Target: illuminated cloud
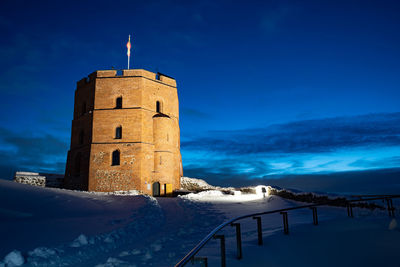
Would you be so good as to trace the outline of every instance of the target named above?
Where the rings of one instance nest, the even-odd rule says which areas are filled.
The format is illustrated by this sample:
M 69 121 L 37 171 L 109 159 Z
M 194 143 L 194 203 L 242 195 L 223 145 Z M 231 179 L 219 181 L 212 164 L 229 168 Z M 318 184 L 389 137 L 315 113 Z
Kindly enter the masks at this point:
M 395 146 L 400 145 L 400 113 L 391 113 L 389 114 L 375 114 L 360 116 L 333 118 L 317 120 L 308 120 L 270 126 L 265 128 L 233 131 L 209 132 L 208 136 L 187 141 L 182 142 L 182 148 L 188 150 L 203 150 L 229 154 L 285 153 L 316 153 L 336 151 L 338 149 L 365 146 Z
M 359 116 L 300 121 L 284 124 L 274 125 L 261 129 L 251 129 L 236 131 L 210 132 L 208 136 L 182 142 L 185 170 L 190 174 L 200 177 L 220 176 L 222 178 L 234 177 L 238 176 L 252 179 L 274 175 L 321 173 L 400 167 L 400 113 L 392 113 L 388 114 L 374 114 Z

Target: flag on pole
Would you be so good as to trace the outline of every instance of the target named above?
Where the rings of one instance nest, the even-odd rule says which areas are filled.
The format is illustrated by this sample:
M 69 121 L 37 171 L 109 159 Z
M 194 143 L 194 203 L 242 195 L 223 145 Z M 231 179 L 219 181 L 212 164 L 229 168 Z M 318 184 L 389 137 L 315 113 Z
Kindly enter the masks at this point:
M 128 71 L 130 67 L 130 65 L 129 67 L 130 63 L 130 52 L 131 48 L 130 35 L 129 36 L 128 42 L 126 46 L 127 46 L 127 50 L 128 62 Z
M 127 56 L 130 57 L 131 44 L 130 40 L 130 36 L 129 34 L 129 39 L 126 46 L 127 46 Z

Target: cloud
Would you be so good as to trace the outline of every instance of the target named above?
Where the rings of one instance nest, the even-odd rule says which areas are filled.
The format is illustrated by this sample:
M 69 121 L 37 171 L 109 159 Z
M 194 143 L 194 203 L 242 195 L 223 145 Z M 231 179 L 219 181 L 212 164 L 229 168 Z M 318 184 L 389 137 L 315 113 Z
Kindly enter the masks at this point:
M 226 175 L 229 177 L 236 173 L 265 173 L 271 170 L 271 166 L 263 161 L 262 160 L 248 159 L 242 159 L 239 161 L 235 158 L 231 158 L 215 159 L 215 158 L 211 160 L 205 159 L 204 163 L 205 161 L 209 173 L 211 172 L 220 175 Z M 188 166 L 188 169 L 195 168 L 199 164 L 193 164 Z
M 378 168 L 381 166 L 396 167 L 400 166 L 400 156 L 397 156 L 393 157 L 386 157 L 379 159 L 375 160 L 365 159 L 359 159 L 348 165 L 352 166 L 366 168 Z
M 209 132 L 207 136 L 193 136 L 186 141 L 182 141 L 181 146 L 185 175 L 202 178 L 213 181 L 217 184 L 226 179 L 256 179 L 280 175 L 314 173 L 328 173 L 344 171 L 391 168 L 400 167 L 400 113 L 387 113 L 383 114 L 372 114 L 360 116 L 331 118 L 316 120 L 304 120 L 283 124 L 271 125 L 264 128 L 227 131 L 219 131 Z
M 182 142 L 181 147 L 186 150 L 211 151 L 229 155 L 234 154 L 239 155 L 248 154 L 271 153 L 322 153 L 335 151 L 339 149 L 370 146 L 400 146 L 400 113 L 385 113 L 383 114 L 373 114 L 349 117 L 342 117 L 314 120 L 306 120 L 277 125 L 273 125 L 263 128 L 232 131 L 209 132 L 207 136 L 202 137 Z
M 51 135 L 32 136 L 28 134 L 15 133 L 3 128 L 0 128 L 0 178 L 10 179 L 12 174 L 17 170 L 63 173 L 65 165 L 68 148 L 68 143 L 65 141 Z
M 283 188 L 303 191 L 306 192 L 324 192 L 354 194 L 396 194 L 400 189 L 398 178 L 400 174 L 400 168 L 394 168 L 374 170 L 352 171 L 319 174 L 282 175 L 268 176 L 255 178 L 248 174 L 231 172 L 221 173 L 210 172 L 210 168 L 189 168 L 185 170 L 184 176 L 202 178 L 212 185 L 237 187 L 261 185 L 270 185 Z
M 203 168 L 201 167 L 197 168 L 193 167 L 188 167 L 184 169 L 184 176 L 189 177 L 193 177 L 202 179 L 206 180 L 209 184 L 221 186 L 240 186 L 244 185 L 248 181 L 252 179 L 248 174 L 236 173 L 229 171 L 225 173 L 220 173 L 212 172 L 210 168 Z M 234 183 L 233 181 L 239 181 Z
M 291 188 L 308 192 L 312 191 L 317 192 L 327 192 L 353 194 L 396 194 L 400 191 L 400 186 L 398 179 L 400 172 L 399 168 L 372 170 L 341 172 L 325 174 L 316 174 L 294 175 L 282 177 L 278 179 L 270 178 L 259 179 L 251 182 L 257 182 L 263 184 L 278 186 L 284 188 Z
M 325 174 L 307 174 L 299 175 L 273 176 L 255 179 L 249 179 L 244 175 L 237 175 L 230 177 L 220 177 L 213 174 L 210 175 L 206 170 L 200 171 L 205 177 L 210 184 L 214 185 L 240 187 L 243 186 L 266 185 L 270 185 L 288 189 L 292 189 L 307 192 L 328 192 L 342 194 L 397 194 L 400 189 L 398 178 L 400 174 L 400 168 L 392 168 L 394 169 L 372 170 L 341 172 Z
M 211 118 L 211 115 L 207 113 L 194 109 L 190 108 L 182 108 L 181 111 L 181 115 L 190 117 L 195 118 L 203 119 L 207 119 Z

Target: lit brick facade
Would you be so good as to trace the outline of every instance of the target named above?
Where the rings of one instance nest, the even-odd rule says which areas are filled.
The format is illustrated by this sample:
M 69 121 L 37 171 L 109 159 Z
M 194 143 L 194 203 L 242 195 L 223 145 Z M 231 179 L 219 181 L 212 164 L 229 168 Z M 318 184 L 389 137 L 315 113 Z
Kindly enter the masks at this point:
M 180 188 L 180 178 L 182 174 L 180 147 L 179 110 L 176 81 L 168 76 L 157 74 L 144 70 L 122 70 L 122 75 L 118 75 L 116 70 L 97 71 L 77 82 L 77 88 L 75 92 L 74 118 L 72 122 L 71 139 L 71 146 L 68 155 L 65 176 L 65 187 L 84 190 L 97 191 L 139 190 L 148 195 L 157 194 L 157 186 L 159 185 L 160 194 L 169 193 L 173 190 Z

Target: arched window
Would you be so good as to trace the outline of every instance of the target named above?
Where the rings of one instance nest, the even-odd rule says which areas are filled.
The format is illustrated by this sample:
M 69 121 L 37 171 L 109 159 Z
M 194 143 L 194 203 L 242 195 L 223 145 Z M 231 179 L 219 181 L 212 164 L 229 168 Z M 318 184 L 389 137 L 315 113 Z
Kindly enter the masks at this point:
M 75 166 L 74 170 L 75 168 L 75 174 L 78 175 L 80 174 L 81 164 L 81 154 L 80 152 L 76 155 L 75 160 L 75 164 L 74 168 Z
M 113 150 L 112 157 L 112 166 L 115 166 L 120 165 L 120 152 L 119 150 L 115 150 L 114 152 Z
M 79 134 L 79 144 L 83 144 L 84 142 L 84 130 L 81 130 Z
M 82 107 L 81 113 L 83 116 L 86 112 L 86 102 L 83 102 Z
M 122 126 L 120 126 L 116 128 L 115 133 L 115 139 L 121 139 L 122 137 Z
M 116 100 L 116 107 L 114 108 L 118 109 L 122 109 L 122 97 L 118 97 Z
M 161 113 L 162 111 L 161 103 L 162 102 L 158 101 L 156 103 L 156 111 L 157 113 Z

